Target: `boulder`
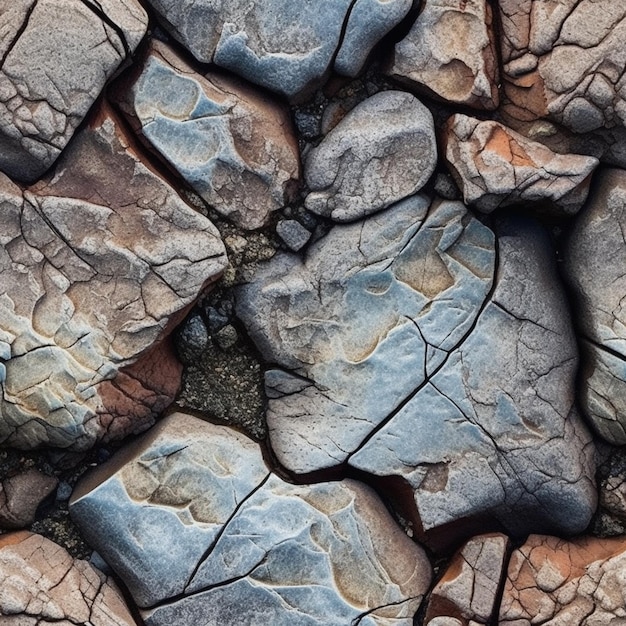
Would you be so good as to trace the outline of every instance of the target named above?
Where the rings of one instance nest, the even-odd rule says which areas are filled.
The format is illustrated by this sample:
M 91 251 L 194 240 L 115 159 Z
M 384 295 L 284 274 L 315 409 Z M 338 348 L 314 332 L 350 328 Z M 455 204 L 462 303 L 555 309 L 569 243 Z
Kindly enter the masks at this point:
M 0 479 L 0 528 L 11 529 L 25 528 L 34 522 L 38 506 L 57 488 L 58 481 L 55 477 L 46 475 L 34 468 L 30 468 Z

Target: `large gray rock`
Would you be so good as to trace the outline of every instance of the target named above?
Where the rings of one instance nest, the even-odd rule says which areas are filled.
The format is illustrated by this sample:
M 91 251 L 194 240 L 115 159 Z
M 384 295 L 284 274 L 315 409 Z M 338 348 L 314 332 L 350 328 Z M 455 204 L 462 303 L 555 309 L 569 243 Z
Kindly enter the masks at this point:
M 578 133 L 593 131 L 601 128 L 626 125 L 626 84 L 623 77 L 626 66 L 626 49 L 623 44 L 626 33 L 626 5 L 608 0 L 499 0 L 500 14 L 504 89 L 509 102 L 504 106 L 512 116 L 522 120 L 530 120 L 547 117 Z
M 138 0 L 18 0 L 4 3 L 0 13 L 0 30 L 2 37 L 0 44 L 0 169 L 16 179 L 29 182 L 39 177 L 56 160 L 108 80 L 136 48 L 146 31 L 149 19 Z
M 406 37 L 396 44 L 389 73 L 393 77 L 413 87 L 451 103 L 491 110 L 496 108 L 499 102 L 498 87 L 498 61 L 493 30 L 493 19 L 491 6 L 487 0 L 425 0 L 421 5 L 421 12 Z
M 183 414 L 172 414 L 140 440 L 86 478 L 73 495 L 70 509 L 83 533 L 127 584 L 148 626 L 201 624 L 225 626 L 247 623 L 287 626 L 294 624 L 343 626 L 348 623 L 409 625 L 430 582 L 431 568 L 423 551 L 400 530 L 370 488 L 351 480 L 305 486 L 288 484 L 267 469 L 259 447 L 244 436 L 224 426 L 217 426 Z
M 498 237 L 469 215 L 461 203 L 434 201 L 418 195 L 359 223 L 337 227 L 308 250 L 305 262 L 293 254 L 280 254 L 259 269 L 248 284 L 237 288 L 237 311 L 266 360 L 277 365 L 266 373 L 269 437 L 278 460 L 292 471 L 304 474 L 345 464 L 380 477 L 399 476 L 413 489 L 418 529 L 436 538 L 435 530 L 478 517 L 495 518 L 511 531 L 522 534 L 533 528 L 553 528 L 563 532 L 578 532 L 587 525 L 595 506 L 591 439 L 575 410 L 574 390 L 577 356 L 565 298 L 559 286 L 548 241 L 537 227 L 516 220 L 502 226 Z M 444 540 L 452 541 L 458 530 L 451 529 Z
M 295 3 L 290 0 L 271 0 L 251 3 L 246 0 L 190 0 L 174 2 L 170 0 L 149 0 L 165 27 L 199 60 L 206 63 L 213 62 L 251 81 L 292 98 L 298 98 L 319 84 L 333 68 L 352 77 L 362 69 L 372 49 L 379 40 L 405 17 L 412 5 L 412 0 L 305 0 Z
M 626 310 L 624 306 L 626 283 L 624 268 L 626 261 L 626 245 L 623 232 L 626 227 L 626 171 L 614 169 L 602 171 L 599 175 L 594 194 L 585 209 L 578 217 L 567 242 L 564 266 L 567 278 L 574 291 L 577 303 L 576 312 L 581 334 L 580 338 L 583 360 L 581 383 L 581 398 L 584 410 L 589 416 L 597 432 L 610 442 L 621 445 L 626 444 Z
M 0 441 L 23 449 L 43 445 L 86 448 L 102 437 L 120 437 L 146 428 L 172 400 L 180 384 L 180 367 L 164 338 L 204 288 L 219 277 L 226 264 L 225 251 L 217 230 L 208 220 L 185 204 L 171 187 L 141 160 L 112 114 L 103 107 L 69 146 L 53 175 L 28 189 L 21 189 L 5 177 L 0 178 L 0 388 Z
M 245 229 L 255 229 L 265 224 L 271 212 L 283 207 L 292 197 L 298 182 L 300 168 L 297 144 L 286 107 L 242 83 L 213 72 L 203 76 L 197 73 L 169 48 L 160 42 L 152 42 L 134 80 L 123 82 L 116 96 L 138 132 L 188 183 L 207 203 Z
M 398 91 L 386 91 L 378 93 L 359 104 L 332 129 L 319 145 L 308 153 L 305 164 L 305 179 L 310 191 L 305 200 L 305 205 L 309 210 L 337 221 L 351 221 L 381 209 L 420 190 L 433 173 L 437 160 L 437 149 L 432 116 L 426 107 L 410 94 Z

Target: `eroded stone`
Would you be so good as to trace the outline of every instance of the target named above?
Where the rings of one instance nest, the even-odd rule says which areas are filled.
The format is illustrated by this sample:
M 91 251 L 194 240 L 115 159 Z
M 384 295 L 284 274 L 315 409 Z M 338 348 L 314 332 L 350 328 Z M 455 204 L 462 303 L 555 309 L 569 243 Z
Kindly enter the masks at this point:
M 1 40 L 0 49 L 0 169 L 16 179 L 29 183 L 42 175 L 58 157 L 100 93 L 106 82 L 133 52 L 146 32 L 149 18 L 137 0 L 21 0 L 8 3 L 8 9 L 3 8 L 0 17 Z
M 33 523 L 37 509 L 44 499 L 48 497 L 57 487 L 58 481 L 55 477 L 46 475 L 33 468 L 0 479 L 0 528 L 11 529 L 17 529 L 24 528 Z
M 592 174 L 599 162 L 596 158 L 574 154 L 562 155 L 555 153 L 540 143 L 531 141 L 500 123 L 493 121 L 482 121 L 458 113 L 449 119 L 445 129 L 446 159 L 456 180 L 461 187 L 465 202 L 486 213 L 511 205 L 533 206 L 553 214 L 573 214 L 580 210 L 587 197 Z
M 309 210 L 337 221 L 351 221 L 383 208 L 420 190 L 429 179 L 436 165 L 437 152 L 432 115 L 412 94 L 396 91 L 385 91 L 378 93 L 359 104 L 334 127 L 317 147 L 310 151 L 305 161 L 305 179 L 310 191 L 305 200 L 305 205 Z
M 120 437 L 146 428 L 172 399 L 179 385 L 181 369 L 168 343 L 161 341 L 205 286 L 218 278 L 226 264 L 224 247 L 214 226 L 182 201 L 171 187 L 140 159 L 111 113 L 104 107 L 75 139 L 50 177 L 23 191 L 5 177 L 0 180 L 1 227 L 0 272 L 0 345 L 2 397 L 0 401 L 0 441 L 23 449 L 41 445 L 86 448 L 102 437 Z
M 290 485 L 268 470 L 258 445 L 235 431 L 182 414 L 173 414 L 158 424 L 145 437 L 88 477 L 73 495 L 70 512 L 88 538 L 123 579 L 140 606 L 147 625 L 204 623 L 225 625 L 247 623 L 334 625 L 395 623 L 409 626 L 430 581 L 431 569 L 424 552 L 399 529 L 372 490 L 352 480 L 306 486 Z

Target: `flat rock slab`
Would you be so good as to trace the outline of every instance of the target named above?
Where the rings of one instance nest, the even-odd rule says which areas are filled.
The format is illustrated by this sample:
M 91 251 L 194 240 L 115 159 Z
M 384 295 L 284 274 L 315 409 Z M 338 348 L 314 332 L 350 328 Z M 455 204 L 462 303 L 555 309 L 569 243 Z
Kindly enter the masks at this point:
M 1 226 L 0 269 L 0 441 L 21 448 L 48 446 L 86 448 L 102 437 L 121 437 L 148 427 L 174 396 L 179 386 L 181 369 L 168 345 L 161 341 L 205 286 L 218 278 L 226 265 L 225 251 L 218 232 L 210 222 L 186 205 L 171 187 L 140 159 L 111 113 L 103 108 L 74 140 L 51 177 L 25 190 L 4 177 L 0 179 Z
M 152 42 L 133 80 L 122 82 L 116 93 L 121 106 L 140 135 L 209 205 L 245 229 L 255 229 L 264 225 L 272 212 L 282 207 L 290 201 L 298 184 L 300 170 L 298 148 L 287 108 L 244 83 L 213 72 L 203 76 L 197 73 L 169 48 L 160 42 Z
M 528 626 L 539 623 L 566 624 L 570 626 L 617 626 L 626 620 L 626 609 L 623 602 L 626 592 L 626 582 L 623 575 L 626 570 L 626 542 L 624 538 L 604 539 L 586 536 L 570 542 L 551 536 L 531 535 L 521 547 L 513 552 L 509 565 L 500 611 L 498 623 L 503 626 Z
M 563 155 L 555 153 L 541 143 L 532 141 L 495 121 L 483 121 L 457 113 L 448 120 L 445 130 L 445 157 L 456 181 L 462 190 L 464 202 L 486 213 L 512 205 L 531 206 L 548 213 L 560 215 L 571 215 L 579 211 L 587 198 L 592 173 L 600 162 L 594 157 L 571 154 Z
M 17 180 L 32 182 L 40 176 L 52 165 L 68 142 L 109 79 L 135 49 L 146 32 L 149 19 L 138 0 L 11 0 L 0 14 L 0 30 L 2 37 L 0 44 L 0 169 Z
M 341 222 L 359 219 L 419 191 L 429 179 L 437 164 L 437 149 L 433 120 L 429 110 L 410 94 L 398 91 L 386 91 L 377 93 L 359 104 L 346 115 L 307 156 L 305 164 L 305 180 L 310 191 L 305 200 L 305 206 L 313 212 Z
M 610 442 L 620 445 L 626 444 L 626 311 L 624 307 L 626 248 L 624 233 L 626 226 L 626 172 L 617 169 L 601 171 L 593 197 L 575 222 L 566 246 L 564 267 L 568 281 L 573 289 L 577 304 L 576 314 L 581 333 L 580 339 L 583 358 L 581 397 L 584 410 L 590 417 L 597 432 Z
M 89 624 L 93 626 L 135 626 L 136 622 L 129 611 L 122 594 L 113 581 L 86 561 L 74 558 L 62 547 L 39 535 L 23 531 L 0 536 L 0 622 L 5 626 L 42 626 L 48 624 L 67 626 L 74 624 Z
M 305 0 L 295 3 L 290 0 L 271 0 L 251 3 L 246 0 L 188 0 L 176 2 L 169 0 L 148 0 L 167 30 L 201 62 L 214 63 L 264 87 L 293 99 L 301 98 L 322 82 L 332 69 L 349 76 L 356 76 L 363 67 L 371 51 L 381 38 L 402 21 L 412 6 L 412 0 Z
M 299 475 L 347 465 L 380 477 L 402 477 L 414 493 L 419 527 L 435 541 L 435 529 L 445 542 L 469 531 L 468 519 L 495 518 L 512 532 L 523 534 L 536 527 L 551 527 L 565 533 L 584 530 L 595 507 L 593 454 L 590 437 L 575 410 L 574 393 L 577 353 L 566 302 L 559 285 L 546 236 L 531 222 L 512 220 L 503 223 L 497 235 L 473 218 L 461 203 L 433 201 L 418 195 L 355 224 L 335 226 L 328 235 L 309 248 L 305 261 L 293 254 L 280 254 L 258 269 L 249 283 L 236 289 L 236 311 L 267 361 L 276 365 L 266 373 L 270 441 L 279 462 Z
M 172 414 L 139 440 L 87 477 L 73 495 L 69 510 L 83 533 L 122 578 L 141 609 L 146 625 L 186 626 L 197 623 L 225 626 L 245 623 L 287 625 L 401 624 L 409 626 L 430 583 L 431 567 L 422 549 L 401 531 L 372 490 L 353 480 L 302 486 L 286 483 L 266 467 L 259 446 L 239 433 L 184 414 Z
M 490 110 L 497 108 L 499 102 L 498 85 L 499 79 L 497 51 L 494 38 L 492 8 L 487 0 L 425 0 L 421 5 L 421 11 L 406 37 L 396 44 L 388 74 L 411 87 L 442 99 L 446 102 Z
M 622 126 L 626 125 L 626 84 L 623 78 L 626 67 L 626 49 L 623 44 L 626 36 L 626 5 L 608 0 L 499 0 L 504 88 L 509 103 L 504 106 L 512 116 L 522 120 L 529 120 L 547 117 L 578 133 L 590 132 L 605 127 Z

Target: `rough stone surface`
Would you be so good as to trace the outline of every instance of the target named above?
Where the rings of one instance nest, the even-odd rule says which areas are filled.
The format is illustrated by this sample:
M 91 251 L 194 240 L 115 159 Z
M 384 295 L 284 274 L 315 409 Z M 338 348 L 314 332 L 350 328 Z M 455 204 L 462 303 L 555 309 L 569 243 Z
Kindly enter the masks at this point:
M 531 141 L 500 123 L 493 121 L 483 121 L 457 113 L 449 119 L 445 131 L 445 156 L 455 178 L 462 190 L 465 202 L 486 213 L 509 205 L 536 206 L 548 212 L 568 215 L 578 212 L 587 198 L 592 174 L 599 162 L 595 157 L 556 154 L 540 143 Z
M 0 623 L 4 626 L 39 626 L 55 624 L 66 626 L 81 624 L 96 626 L 135 626 L 136 622 L 131 615 L 119 590 L 113 581 L 86 561 L 72 558 L 62 547 L 39 535 L 23 531 L 0 536 Z
M 487 0 L 426 0 L 422 4 L 421 12 L 407 36 L 396 44 L 389 74 L 410 86 L 451 103 L 492 110 L 498 106 L 498 63 L 493 31 L 492 8 Z
M 626 5 L 607 0 L 499 0 L 500 14 L 504 89 L 510 104 L 506 105 L 509 114 L 523 121 L 547 117 L 576 132 L 582 133 L 626 124 L 626 84 L 624 77 L 626 66 L 626 49 L 623 44 L 626 33 Z
M 467 626 L 471 622 L 477 624 L 491 624 L 507 562 L 508 555 L 509 539 L 505 535 L 493 533 L 475 537 L 468 541 L 455 555 L 431 593 L 424 623 L 425 626 L 443 626 L 445 618 L 461 626 Z
M 11 529 L 18 529 L 26 527 L 33 523 L 37 509 L 41 502 L 56 489 L 58 482 L 56 478 L 44 474 L 33 468 L 25 471 L 0 479 L 0 528 Z
M 140 3 L 134 0 L 20 0 L 5 3 L 0 12 L 0 30 L 2 37 L 0 44 L 0 169 L 16 179 L 29 182 L 42 175 L 57 158 L 100 93 L 106 82 L 136 48 L 147 29 L 148 18 Z
M 206 63 L 213 62 L 251 81 L 293 99 L 301 97 L 321 82 L 334 66 L 337 71 L 353 76 L 360 71 L 376 43 L 405 17 L 412 5 L 412 0 L 307 0 L 295 3 L 290 0 L 275 0 L 251 3 L 246 0 L 213 1 L 209 0 L 174 2 L 170 0 L 149 0 L 169 32 L 189 50 L 198 60 Z
M 523 546 L 512 553 L 498 621 L 500 625 L 529 626 L 533 624 L 548 624 L 574 626 L 619 626 L 626 622 L 626 610 L 624 602 L 626 595 L 626 542 L 624 538 L 614 539 L 599 539 L 586 537 L 570 542 L 555 537 L 531 535 Z
M 286 245 L 293 251 L 298 251 L 304 247 L 311 237 L 310 231 L 305 228 L 299 221 L 290 219 L 291 220 L 282 220 L 277 223 L 276 231 Z
M 5 177 L 0 180 L 0 233 L 0 354 L 1 360 L 0 441 L 22 448 L 44 445 L 85 448 L 101 437 L 118 437 L 146 428 L 172 399 L 180 382 L 180 368 L 167 342 L 159 343 L 205 286 L 218 277 L 226 264 L 223 245 L 214 226 L 184 203 L 167 184 L 140 160 L 111 113 L 104 109 L 92 118 L 89 126 L 76 136 L 52 176 L 23 191 Z
M 481 516 L 495 517 L 511 531 L 520 534 L 542 526 L 575 533 L 585 528 L 595 507 L 593 455 L 590 438 L 575 410 L 574 389 L 577 355 L 565 299 L 559 287 L 548 241 L 539 228 L 521 219 L 502 223 L 496 243 L 492 232 L 469 215 L 461 203 L 434 201 L 418 195 L 359 223 L 334 227 L 327 236 L 309 248 L 305 259 L 282 253 L 260 268 L 249 284 L 237 288 L 237 311 L 266 360 L 277 365 L 265 373 L 270 441 L 279 461 L 295 473 L 306 473 L 345 464 L 382 477 L 399 476 L 412 487 L 421 530 L 447 529 L 447 542 L 469 525 L 448 528 L 459 520 Z
M 581 381 L 581 398 L 583 406 L 598 433 L 610 442 L 621 445 L 626 444 L 626 311 L 624 307 L 624 295 L 626 291 L 624 268 L 626 261 L 626 174 L 623 170 L 605 170 L 599 174 L 593 197 L 576 221 L 566 246 L 564 268 L 576 299 L 576 321 L 579 325 L 583 362 Z
M 298 149 L 287 108 L 242 83 L 214 72 L 203 76 L 197 73 L 169 48 L 160 42 L 153 42 L 140 66 L 141 70 L 132 81 L 123 82 L 117 94 L 123 110 L 129 115 L 134 126 L 145 139 L 208 204 L 243 228 L 253 229 L 264 226 L 271 212 L 282 207 L 290 200 L 299 178 L 299 160 Z
M 424 552 L 399 529 L 372 490 L 352 480 L 308 486 L 290 485 L 268 470 L 258 446 L 237 432 L 180 413 L 167 417 L 145 437 L 88 477 L 72 496 L 71 511 L 90 541 L 125 581 L 149 626 L 160 625 L 217 624 L 225 626 L 246 623 L 331 625 L 391 623 L 409 626 L 430 581 L 430 566 Z
M 386 91 L 378 93 L 359 104 L 335 126 L 318 146 L 308 153 L 305 164 L 305 179 L 310 191 L 305 200 L 305 205 L 309 210 L 337 221 L 348 221 L 360 218 L 417 192 L 428 180 L 436 167 L 437 152 L 432 115 L 412 94 L 396 91 Z

